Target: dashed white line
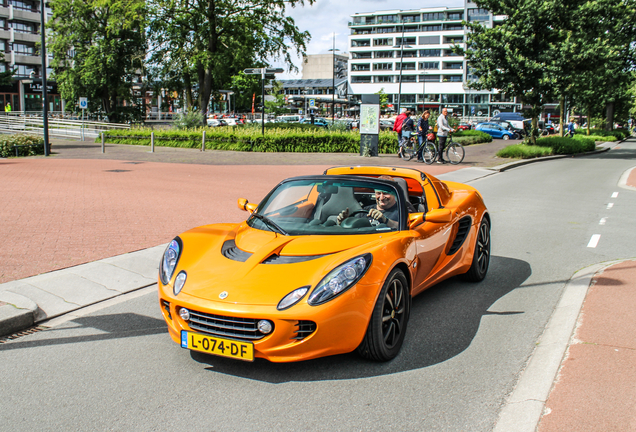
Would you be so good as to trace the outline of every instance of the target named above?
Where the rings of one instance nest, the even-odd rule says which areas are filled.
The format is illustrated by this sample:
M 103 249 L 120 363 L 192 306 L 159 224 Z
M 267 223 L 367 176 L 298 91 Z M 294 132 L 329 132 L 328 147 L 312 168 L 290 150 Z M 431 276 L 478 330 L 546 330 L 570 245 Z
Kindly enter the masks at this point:
M 607 220 L 607 218 L 602 218 L 599 223 L 599 225 L 605 225 Z
M 608 203 L 607 205 L 607 209 L 611 209 L 613 207 L 614 203 Z
M 611 197 L 613 198 L 617 198 L 619 194 L 619 192 L 614 192 Z
M 593 234 L 587 246 L 589 248 L 594 248 L 597 246 L 601 236 L 600 234 Z

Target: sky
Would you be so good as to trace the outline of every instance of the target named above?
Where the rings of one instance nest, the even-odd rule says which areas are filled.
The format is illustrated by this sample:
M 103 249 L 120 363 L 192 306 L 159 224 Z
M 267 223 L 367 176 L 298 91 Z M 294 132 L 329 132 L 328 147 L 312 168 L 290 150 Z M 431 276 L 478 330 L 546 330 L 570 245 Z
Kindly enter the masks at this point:
M 305 5 L 294 8 L 289 8 L 287 12 L 295 21 L 298 28 L 302 31 L 308 30 L 311 35 L 311 39 L 307 47 L 307 54 L 326 54 L 333 44 L 333 36 L 335 32 L 335 44 L 337 49 L 348 53 L 348 36 L 350 32 L 348 23 L 354 13 L 372 12 L 384 10 L 394 10 L 399 9 L 408 10 L 420 8 L 445 6 L 452 7 L 463 6 L 464 0 L 422 0 L 412 3 L 405 3 L 400 7 L 398 2 L 394 0 L 316 0 L 312 6 Z M 302 61 L 300 57 L 296 57 L 295 64 L 300 70 L 295 73 L 286 72 L 277 76 L 280 79 L 300 78 Z M 273 60 L 271 66 L 288 68 L 281 62 Z

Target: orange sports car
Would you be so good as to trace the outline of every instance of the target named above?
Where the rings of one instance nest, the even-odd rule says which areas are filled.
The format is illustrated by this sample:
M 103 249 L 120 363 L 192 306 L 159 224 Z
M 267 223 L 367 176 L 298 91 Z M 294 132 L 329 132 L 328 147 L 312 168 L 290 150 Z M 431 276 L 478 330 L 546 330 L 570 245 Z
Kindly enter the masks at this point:
M 238 206 L 251 215 L 242 223 L 206 225 L 187 231 L 171 241 L 164 254 L 159 271 L 159 301 L 171 338 L 186 349 L 248 361 L 261 357 L 273 362 L 297 361 L 355 351 L 367 358 L 378 361 L 389 361 L 399 353 L 408 324 L 412 297 L 442 280 L 459 274 L 469 281 L 480 281 L 486 276 L 490 259 L 490 217 L 480 193 L 471 186 L 438 179 L 415 169 L 384 167 L 335 167 L 319 175 L 289 178 L 277 185 L 258 205 L 239 198 Z

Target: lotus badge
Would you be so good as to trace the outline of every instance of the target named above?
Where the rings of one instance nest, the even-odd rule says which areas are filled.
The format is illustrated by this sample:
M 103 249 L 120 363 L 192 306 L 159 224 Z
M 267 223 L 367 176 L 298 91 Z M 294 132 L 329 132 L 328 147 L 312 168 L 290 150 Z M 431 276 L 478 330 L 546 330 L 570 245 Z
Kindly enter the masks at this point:
M 224 299 L 227 298 L 228 294 L 228 292 L 226 291 L 224 291 L 220 293 L 219 296 L 220 299 Z

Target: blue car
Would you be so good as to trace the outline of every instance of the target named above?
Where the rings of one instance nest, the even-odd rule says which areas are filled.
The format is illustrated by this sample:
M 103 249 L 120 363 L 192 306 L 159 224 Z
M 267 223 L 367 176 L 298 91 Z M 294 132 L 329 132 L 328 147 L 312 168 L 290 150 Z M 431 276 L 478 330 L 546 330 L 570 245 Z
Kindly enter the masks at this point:
M 314 125 L 319 126 L 325 127 L 325 128 L 329 126 L 329 122 L 326 119 L 322 118 L 315 118 L 314 121 Z M 302 124 L 311 124 L 311 119 L 309 118 L 304 118 L 299 122 Z
M 512 139 L 516 136 L 514 133 L 508 130 L 499 124 L 495 123 L 481 123 L 476 126 L 475 130 L 478 130 L 489 134 L 494 138 L 500 138 L 505 140 Z

